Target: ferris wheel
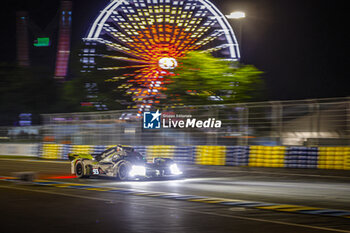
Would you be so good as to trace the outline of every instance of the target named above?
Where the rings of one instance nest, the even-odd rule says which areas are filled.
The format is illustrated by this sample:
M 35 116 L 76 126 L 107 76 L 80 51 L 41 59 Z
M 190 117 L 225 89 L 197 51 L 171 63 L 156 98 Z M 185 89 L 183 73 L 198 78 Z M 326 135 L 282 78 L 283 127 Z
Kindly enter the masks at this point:
M 178 59 L 185 56 L 188 52 L 195 51 L 210 52 L 215 56 L 226 60 L 237 61 L 240 57 L 239 47 L 234 32 L 224 15 L 208 0 L 114 0 L 103 9 L 93 23 L 84 42 L 91 46 L 84 53 L 83 63 L 90 64 L 86 67 L 93 67 L 99 70 L 105 70 L 116 71 L 125 70 L 124 77 L 127 83 L 122 86 L 128 93 L 133 95 L 137 108 L 141 111 L 151 107 L 156 101 L 164 87 L 164 77 L 172 75 L 172 70 L 178 66 Z M 94 54 L 115 61 L 116 66 L 103 67 L 95 62 Z M 104 54 L 98 54 L 94 48 L 90 49 L 92 45 L 104 45 L 109 52 Z M 136 83 L 138 87 L 131 85 Z M 123 66 L 119 64 L 128 64 Z

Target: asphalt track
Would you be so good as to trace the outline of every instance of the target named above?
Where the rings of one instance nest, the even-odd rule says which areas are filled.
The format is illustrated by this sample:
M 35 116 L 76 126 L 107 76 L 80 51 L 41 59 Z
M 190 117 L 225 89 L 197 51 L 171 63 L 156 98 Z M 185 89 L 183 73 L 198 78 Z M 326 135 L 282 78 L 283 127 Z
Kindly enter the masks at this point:
M 70 177 L 70 164 L 65 162 L 28 161 L 22 160 L 0 159 L 0 184 L 1 232 L 254 232 L 350 232 L 350 171 L 342 171 L 256 168 L 216 167 L 187 166 L 183 168 L 185 176 L 178 180 L 155 180 L 120 182 L 106 178 L 78 179 Z M 6 181 L 4 177 L 11 176 L 16 172 L 31 171 L 37 172 L 39 181 L 35 183 L 24 183 L 10 180 Z

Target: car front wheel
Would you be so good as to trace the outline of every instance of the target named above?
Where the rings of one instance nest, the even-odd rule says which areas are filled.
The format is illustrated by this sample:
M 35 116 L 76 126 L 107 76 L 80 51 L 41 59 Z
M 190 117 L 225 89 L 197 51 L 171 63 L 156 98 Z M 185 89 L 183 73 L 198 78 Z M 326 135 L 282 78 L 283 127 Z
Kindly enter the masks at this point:
M 129 174 L 131 170 L 131 164 L 127 161 L 123 161 L 119 164 L 118 169 L 118 178 L 122 181 L 124 181 L 128 179 L 129 178 Z

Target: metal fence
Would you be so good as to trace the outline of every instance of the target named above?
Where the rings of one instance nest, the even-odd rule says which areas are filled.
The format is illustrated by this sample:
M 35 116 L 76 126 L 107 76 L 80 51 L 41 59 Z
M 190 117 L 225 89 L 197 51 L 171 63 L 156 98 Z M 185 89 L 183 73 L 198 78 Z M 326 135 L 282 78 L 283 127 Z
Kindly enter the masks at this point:
M 314 99 L 295 101 L 282 101 L 221 105 L 199 106 L 165 109 L 161 110 L 162 114 L 175 114 L 190 115 L 195 119 L 205 120 L 209 118 L 214 118 L 222 121 L 222 128 L 191 128 L 183 129 L 165 128 L 154 130 L 145 130 L 142 126 L 142 117 L 134 110 L 82 113 L 54 114 L 43 115 L 42 137 L 44 141 L 48 142 L 78 144 L 99 145 L 113 145 L 117 144 L 132 145 L 176 145 L 180 146 L 191 145 L 285 145 L 308 146 L 327 146 L 350 145 L 350 98 L 333 98 L 331 99 Z
M 21 143 L 37 143 L 42 141 L 42 133 L 41 129 L 44 127 L 40 126 L 26 126 L 20 127 L 22 126 L 17 126 L 15 127 L 0 127 L 0 143 L 6 143 L 10 142 Z

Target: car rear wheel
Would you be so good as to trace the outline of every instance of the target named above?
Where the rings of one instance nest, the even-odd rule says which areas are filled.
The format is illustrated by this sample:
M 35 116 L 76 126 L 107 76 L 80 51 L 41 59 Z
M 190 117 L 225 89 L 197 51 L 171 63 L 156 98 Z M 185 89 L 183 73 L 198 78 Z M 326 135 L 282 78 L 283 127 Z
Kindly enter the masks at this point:
M 76 177 L 77 176 L 79 178 L 83 178 L 85 177 L 84 172 L 84 166 L 82 162 L 80 161 L 78 161 L 75 166 Z

